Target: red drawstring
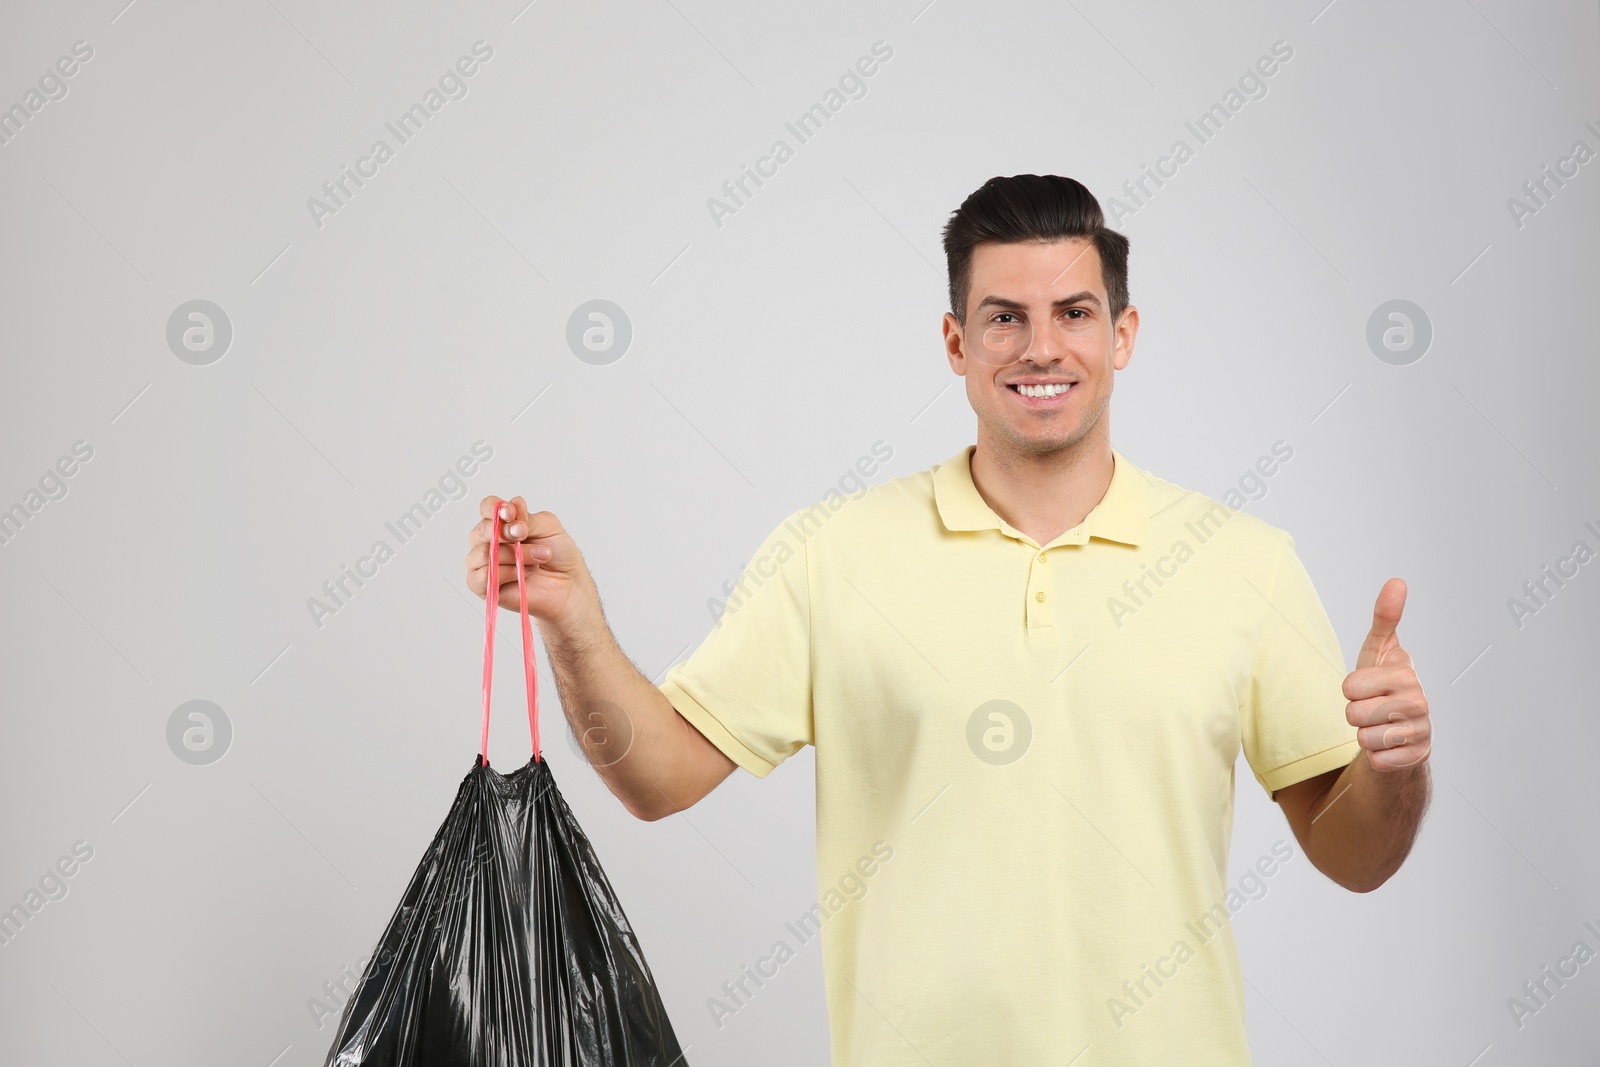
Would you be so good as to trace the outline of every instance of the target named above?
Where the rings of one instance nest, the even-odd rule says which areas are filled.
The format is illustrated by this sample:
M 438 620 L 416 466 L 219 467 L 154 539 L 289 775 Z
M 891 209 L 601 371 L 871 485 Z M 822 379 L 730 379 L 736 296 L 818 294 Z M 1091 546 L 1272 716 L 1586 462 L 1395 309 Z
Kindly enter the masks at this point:
M 487 753 L 492 682 L 494 641 L 499 596 L 498 551 L 501 541 L 502 520 L 499 513 L 500 502 L 496 502 L 493 513 L 488 569 L 486 573 L 486 620 L 483 685 L 483 708 L 481 742 L 482 764 L 488 765 Z M 537 676 L 530 617 L 528 612 L 526 584 L 521 542 L 509 542 L 516 546 L 515 551 L 526 687 L 533 755 L 536 761 L 540 759 L 540 748 L 537 711 Z
M 529 717 L 532 754 L 536 762 L 540 757 L 540 745 L 537 710 L 537 674 L 531 623 L 527 603 L 527 594 L 524 572 L 522 542 L 516 542 L 517 572 L 525 680 Z

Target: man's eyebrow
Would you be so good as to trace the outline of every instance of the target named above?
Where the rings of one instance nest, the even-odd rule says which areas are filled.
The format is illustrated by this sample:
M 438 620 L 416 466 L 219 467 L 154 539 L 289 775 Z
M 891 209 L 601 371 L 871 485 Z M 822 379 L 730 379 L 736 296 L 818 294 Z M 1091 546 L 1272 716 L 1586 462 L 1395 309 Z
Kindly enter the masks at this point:
M 1060 309 L 1079 304 L 1089 304 L 1098 308 L 1102 306 L 1100 300 L 1093 292 L 1085 290 L 1061 298 L 1053 302 L 1053 308 Z M 978 309 L 993 307 L 1008 310 L 1025 310 L 1025 305 L 1012 299 L 996 295 L 988 295 L 977 305 Z

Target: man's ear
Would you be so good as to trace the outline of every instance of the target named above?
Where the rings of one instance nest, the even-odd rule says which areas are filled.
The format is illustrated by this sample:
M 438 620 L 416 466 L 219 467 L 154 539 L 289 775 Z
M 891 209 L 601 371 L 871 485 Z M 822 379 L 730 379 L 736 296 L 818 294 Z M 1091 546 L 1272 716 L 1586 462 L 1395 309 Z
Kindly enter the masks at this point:
M 958 376 L 964 376 L 966 356 L 964 348 L 964 332 L 961 325 L 952 312 L 948 312 L 943 315 L 942 326 L 942 334 L 949 363 L 953 372 Z
M 1114 369 L 1123 370 L 1131 360 L 1139 324 L 1138 309 L 1130 304 L 1124 310 L 1114 327 Z

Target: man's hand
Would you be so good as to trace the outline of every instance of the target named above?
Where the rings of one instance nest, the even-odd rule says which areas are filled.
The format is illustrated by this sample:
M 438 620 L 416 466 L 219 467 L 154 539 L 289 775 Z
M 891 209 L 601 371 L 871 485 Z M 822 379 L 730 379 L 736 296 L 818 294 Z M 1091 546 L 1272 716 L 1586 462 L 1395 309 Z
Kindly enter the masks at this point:
M 1356 668 L 1346 676 L 1342 691 L 1349 701 L 1346 720 L 1358 729 L 1358 741 L 1372 769 L 1381 772 L 1403 771 L 1423 764 L 1431 753 L 1431 725 L 1428 703 L 1409 654 L 1401 647 L 1396 630 L 1402 614 L 1407 590 L 1404 581 L 1394 577 L 1384 584 L 1375 606 L 1372 627 L 1358 655 Z
M 478 596 L 485 597 L 489 570 L 488 547 L 496 505 L 503 521 L 497 566 L 500 606 L 512 611 L 519 610 L 515 551 L 522 550 L 530 616 L 542 624 L 563 623 L 574 617 L 582 608 L 598 602 L 590 575 L 574 542 L 554 515 L 546 511 L 529 515 L 525 501 L 520 495 L 506 502 L 491 496 L 480 501 L 480 520 L 469 532 L 469 552 L 466 558 L 466 580 L 468 588 Z
M 522 551 L 530 616 L 538 621 L 563 711 L 593 768 L 634 816 L 653 821 L 692 806 L 730 775 L 737 764 L 676 711 L 668 699 L 622 652 L 606 622 L 595 583 L 578 548 L 551 512 L 529 514 L 522 496 L 504 501 L 491 495 L 480 502 L 480 521 L 470 530 L 466 569 L 467 587 L 480 597 L 485 596 L 490 573 L 498 574 L 500 608 L 519 610 L 515 552 Z M 488 545 L 497 511 L 503 523 L 498 559 L 490 563 Z
M 1353 892 L 1366 893 L 1381 887 L 1399 868 L 1412 848 L 1431 797 L 1431 778 L 1427 762 L 1431 751 L 1431 726 L 1428 703 L 1408 653 L 1401 647 L 1396 632 L 1407 594 L 1404 581 L 1391 578 L 1377 597 L 1371 629 L 1343 686 L 1349 723 L 1356 727 L 1361 754 L 1340 771 L 1331 771 L 1279 790 L 1276 795 L 1306 855 L 1327 877 Z

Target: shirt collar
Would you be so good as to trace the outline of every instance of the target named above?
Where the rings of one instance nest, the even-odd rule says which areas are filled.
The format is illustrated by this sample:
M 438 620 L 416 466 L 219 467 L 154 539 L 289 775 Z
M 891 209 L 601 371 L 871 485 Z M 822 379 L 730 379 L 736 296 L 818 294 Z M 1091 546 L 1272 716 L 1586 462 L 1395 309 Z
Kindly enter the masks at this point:
M 1093 537 L 1134 545 L 1140 544 L 1144 536 L 1148 514 L 1148 499 L 1145 474 L 1113 447 L 1113 474 L 1105 495 L 1080 524 L 1060 535 L 1052 544 L 1081 544 Z M 946 528 L 952 531 L 972 531 L 996 529 L 1007 535 L 1032 543 L 1031 539 L 1009 525 L 993 511 L 978 492 L 971 476 L 970 459 L 976 445 L 970 445 L 933 471 L 933 484 L 936 507 Z

